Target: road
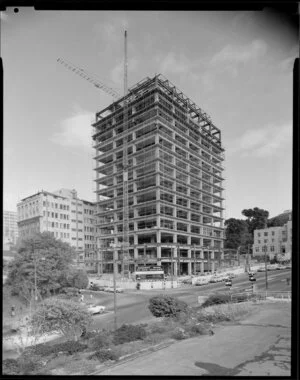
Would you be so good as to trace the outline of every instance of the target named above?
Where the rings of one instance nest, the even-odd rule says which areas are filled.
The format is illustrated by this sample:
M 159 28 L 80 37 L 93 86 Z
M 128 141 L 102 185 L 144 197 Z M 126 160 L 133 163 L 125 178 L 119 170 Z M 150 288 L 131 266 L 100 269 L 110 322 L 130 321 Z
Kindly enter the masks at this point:
M 117 322 L 118 326 L 124 323 L 142 323 L 155 319 L 148 309 L 149 299 L 153 296 L 161 294 L 165 294 L 170 295 L 186 302 L 187 304 L 192 306 L 197 304 L 199 295 L 218 291 L 223 292 L 229 291 L 223 282 L 199 286 L 192 286 L 188 285 L 180 288 L 164 290 L 126 291 L 125 293 L 117 294 Z M 108 313 L 103 315 L 94 316 L 94 323 L 92 327 L 99 329 L 104 328 L 108 329 L 113 328 L 114 319 L 113 306 L 113 294 L 108 294 L 103 292 L 99 292 L 98 298 L 97 302 L 101 302 L 107 309 Z M 291 270 L 278 270 L 276 271 L 268 271 L 268 290 L 273 291 L 287 291 L 291 290 L 291 286 L 286 284 L 286 278 L 291 278 Z M 240 275 L 233 279 L 232 291 L 241 291 L 252 286 L 246 273 Z M 257 290 L 265 290 L 265 272 L 259 272 L 255 274 Z

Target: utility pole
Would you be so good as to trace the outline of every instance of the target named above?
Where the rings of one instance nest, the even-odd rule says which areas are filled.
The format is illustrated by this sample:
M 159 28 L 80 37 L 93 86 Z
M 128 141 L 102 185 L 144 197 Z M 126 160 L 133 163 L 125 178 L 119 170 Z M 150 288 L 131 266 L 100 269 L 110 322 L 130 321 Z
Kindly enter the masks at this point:
M 128 101 L 127 96 L 128 90 L 127 69 L 128 65 L 127 58 L 127 31 L 125 31 L 124 38 L 124 92 L 123 123 L 124 126 L 123 129 L 124 136 L 123 141 L 123 254 L 122 267 L 123 275 L 127 277 L 129 276 L 129 216 L 128 193 L 128 153 L 127 149 L 128 143 Z
M 194 260 L 194 275 L 196 275 L 196 258 L 195 245 L 193 245 Z
M 114 256 L 113 261 L 113 279 L 114 297 L 114 330 L 118 329 L 117 328 L 117 308 L 116 291 L 116 259 Z M 114 255 L 115 257 L 115 254 Z
M 267 260 L 266 255 L 267 251 L 267 247 L 265 244 L 264 249 L 264 253 L 265 269 L 265 282 L 266 292 L 268 289 L 268 282 L 267 267 Z
M 178 263 L 177 274 L 178 278 L 180 275 L 180 252 L 179 245 L 177 245 L 177 259 Z

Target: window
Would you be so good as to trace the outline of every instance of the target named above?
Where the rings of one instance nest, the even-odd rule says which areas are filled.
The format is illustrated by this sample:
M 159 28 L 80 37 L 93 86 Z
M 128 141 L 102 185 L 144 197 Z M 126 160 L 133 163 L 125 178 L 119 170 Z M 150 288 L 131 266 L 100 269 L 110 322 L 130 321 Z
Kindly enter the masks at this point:
M 255 250 L 257 252 L 259 252 L 259 247 L 256 247 Z
M 258 237 L 262 236 L 261 235 L 258 231 Z
M 264 236 L 268 236 L 268 232 L 264 232 Z
M 258 244 L 262 243 L 260 242 L 262 241 L 258 240 Z
M 264 239 L 264 243 L 267 243 L 269 241 L 266 239 Z
M 271 252 L 274 252 L 275 250 L 274 246 L 271 246 L 270 249 Z
M 272 236 L 276 235 L 275 234 L 274 230 L 273 232 L 272 230 Z

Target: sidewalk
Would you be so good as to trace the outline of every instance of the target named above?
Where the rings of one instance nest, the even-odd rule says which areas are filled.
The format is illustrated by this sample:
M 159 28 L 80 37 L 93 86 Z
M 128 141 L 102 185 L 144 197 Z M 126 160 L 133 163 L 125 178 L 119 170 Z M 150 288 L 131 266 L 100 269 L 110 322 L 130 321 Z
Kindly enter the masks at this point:
M 253 306 L 253 311 L 249 317 L 234 325 L 219 326 L 214 329 L 215 335 L 211 336 L 204 336 L 181 341 L 159 351 L 147 354 L 126 362 L 117 364 L 109 368 L 101 370 L 96 374 L 105 375 L 182 375 L 187 376 L 191 375 L 228 376 L 290 376 L 291 312 L 291 303 L 279 302 L 262 303 Z

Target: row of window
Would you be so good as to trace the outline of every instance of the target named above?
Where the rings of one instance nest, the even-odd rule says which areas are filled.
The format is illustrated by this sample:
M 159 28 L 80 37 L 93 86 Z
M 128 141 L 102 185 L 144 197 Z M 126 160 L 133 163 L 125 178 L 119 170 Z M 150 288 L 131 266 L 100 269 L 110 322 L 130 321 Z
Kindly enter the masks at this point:
M 60 214 L 53 212 L 47 211 L 43 211 L 43 216 L 46 217 L 46 216 L 58 219 L 58 218 L 61 219 L 69 220 L 69 215 L 67 214 Z
M 56 209 L 65 210 L 69 210 L 69 205 L 61 204 L 59 204 L 55 202 L 43 201 L 43 206 L 46 207 L 51 207 Z
M 60 228 L 63 229 L 70 229 L 70 225 L 66 223 L 60 223 L 56 222 L 44 221 L 43 223 L 44 227 Z
M 267 247 L 260 247 L 262 248 L 258 247 L 255 247 L 255 252 L 268 252 L 268 249 L 269 247 L 265 246 Z M 275 247 L 274 246 L 270 246 L 270 250 L 270 252 L 274 252 L 275 251 Z

